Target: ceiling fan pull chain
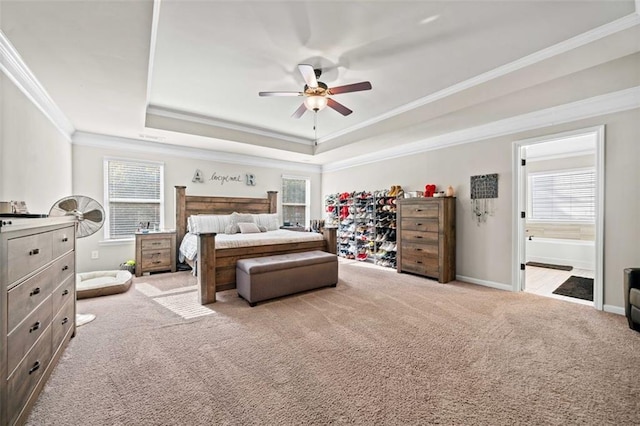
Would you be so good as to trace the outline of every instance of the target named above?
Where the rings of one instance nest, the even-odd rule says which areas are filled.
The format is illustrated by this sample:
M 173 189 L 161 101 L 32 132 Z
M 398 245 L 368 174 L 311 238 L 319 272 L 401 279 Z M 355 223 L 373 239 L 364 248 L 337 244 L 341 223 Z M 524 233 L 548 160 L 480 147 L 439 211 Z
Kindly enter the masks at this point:
M 318 110 L 314 111 L 314 124 L 313 128 L 314 132 L 314 145 L 317 146 L 317 111 Z

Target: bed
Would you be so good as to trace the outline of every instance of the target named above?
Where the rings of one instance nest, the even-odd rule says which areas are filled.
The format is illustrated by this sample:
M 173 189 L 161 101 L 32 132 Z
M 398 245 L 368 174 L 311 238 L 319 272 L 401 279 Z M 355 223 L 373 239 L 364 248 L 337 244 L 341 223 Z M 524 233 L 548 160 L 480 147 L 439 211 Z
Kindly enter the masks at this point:
M 197 257 L 195 264 L 198 287 L 200 304 L 205 305 L 216 301 L 216 292 L 236 288 L 236 264 L 239 259 L 260 257 L 280 254 L 320 250 L 336 254 L 336 228 L 326 228 L 321 231 L 321 236 L 315 233 L 280 230 L 256 234 L 256 243 L 248 243 L 235 235 L 218 235 L 214 232 L 188 232 L 189 217 L 197 215 L 230 215 L 235 212 L 240 213 L 266 216 L 276 213 L 277 205 L 277 191 L 268 191 L 266 198 L 223 197 L 187 195 L 185 186 L 175 186 L 176 202 L 175 207 L 176 215 L 177 259 L 181 258 L 180 248 L 185 238 L 194 240 Z M 268 234 L 285 235 L 277 240 L 270 240 Z

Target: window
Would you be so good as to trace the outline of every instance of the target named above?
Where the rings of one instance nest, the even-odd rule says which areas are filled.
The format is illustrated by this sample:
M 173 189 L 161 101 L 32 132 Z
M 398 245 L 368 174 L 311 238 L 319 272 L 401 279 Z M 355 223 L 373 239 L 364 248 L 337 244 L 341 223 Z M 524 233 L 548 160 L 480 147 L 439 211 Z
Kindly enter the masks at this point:
M 282 199 L 283 221 L 285 224 L 305 226 L 310 223 L 310 179 L 303 177 L 287 176 L 283 176 L 282 181 L 283 190 L 282 193 Z
M 163 202 L 163 164 L 154 162 L 134 161 L 115 159 L 104 159 L 106 220 L 105 227 L 105 239 L 127 239 L 133 237 L 140 224 L 156 225 L 161 229 L 164 221 Z
M 530 173 L 529 178 L 529 216 L 530 220 L 565 222 L 595 222 L 595 169 L 583 169 L 558 172 L 548 172 Z

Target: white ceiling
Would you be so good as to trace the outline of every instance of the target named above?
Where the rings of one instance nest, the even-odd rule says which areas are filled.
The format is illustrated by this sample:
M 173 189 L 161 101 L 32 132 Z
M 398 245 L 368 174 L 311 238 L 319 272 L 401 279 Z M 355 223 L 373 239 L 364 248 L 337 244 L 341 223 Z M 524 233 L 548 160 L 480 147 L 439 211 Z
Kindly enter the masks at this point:
M 491 90 L 471 91 L 476 84 L 501 85 L 500 93 L 521 89 L 628 54 L 629 46 L 621 42 L 603 52 L 602 45 L 586 46 L 581 57 L 565 55 L 567 39 L 604 32 L 598 29 L 624 19 L 635 12 L 634 0 L 506 1 L 199 1 L 184 0 L 84 1 L 0 1 L 0 21 L 2 30 L 78 132 L 95 133 L 233 153 L 322 165 L 390 146 L 413 143 L 435 134 L 429 120 L 492 99 Z M 355 112 L 345 117 L 328 108 L 317 113 L 317 127 L 314 131 L 314 113 L 308 112 L 300 119 L 290 118 L 303 99 L 296 97 L 258 97 L 258 91 L 302 91 L 304 82 L 296 66 L 306 62 L 324 71 L 320 79 L 330 87 L 370 80 L 373 90 L 335 95 L 335 99 Z M 562 71 L 534 76 L 526 65 L 535 63 L 536 56 L 562 65 Z M 628 38 L 639 35 L 636 24 Z M 456 124 L 464 128 L 464 119 Z

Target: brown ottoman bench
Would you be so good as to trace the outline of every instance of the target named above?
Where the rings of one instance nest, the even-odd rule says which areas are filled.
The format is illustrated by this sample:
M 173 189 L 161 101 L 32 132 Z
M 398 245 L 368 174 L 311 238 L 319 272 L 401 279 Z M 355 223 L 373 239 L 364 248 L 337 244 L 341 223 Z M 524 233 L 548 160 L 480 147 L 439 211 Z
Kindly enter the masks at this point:
M 336 287 L 338 280 L 338 261 L 336 255 L 320 251 L 311 251 L 237 260 L 236 269 L 236 284 L 238 295 L 245 299 L 253 307 L 258 302 L 274 298 L 293 294 L 304 291 L 330 286 Z

